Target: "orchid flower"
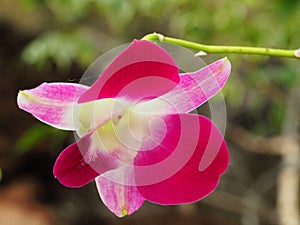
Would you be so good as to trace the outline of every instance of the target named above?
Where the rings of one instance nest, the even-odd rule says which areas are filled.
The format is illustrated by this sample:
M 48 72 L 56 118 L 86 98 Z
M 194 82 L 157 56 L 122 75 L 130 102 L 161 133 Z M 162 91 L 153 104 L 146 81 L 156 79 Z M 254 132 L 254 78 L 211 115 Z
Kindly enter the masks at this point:
M 170 55 L 163 49 L 156 44 L 145 40 L 135 40 L 110 63 L 91 87 L 80 84 L 68 83 L 44 83 L 33 89 L 20 91 L 17 98 L 18 107 L 28 112 L 41 121 L 59 129 L 74 131 L 79 138 L 76 142 L 64 149 L 57 158 L 54 167 L 54 176 L 65 186 L 75 188 L 81 187 L 95 180 L 100 197 L 106 206 L 116 215 L 120 217 L 131 214 L 140 208 L 145 200 L 162 205 L 172 205 L 196 202 L 211 193 L 216 187 L 221 176 L 228 167 L 229 157 L 227 146 L 221 133 L 215 125 L 206 117 L 195 114 L 188 114 L 212 97 L 223 87 L 230 73 L 230 62 L 225 58 L 217 61 L 195 72 L 180 74 L 178 67 Z

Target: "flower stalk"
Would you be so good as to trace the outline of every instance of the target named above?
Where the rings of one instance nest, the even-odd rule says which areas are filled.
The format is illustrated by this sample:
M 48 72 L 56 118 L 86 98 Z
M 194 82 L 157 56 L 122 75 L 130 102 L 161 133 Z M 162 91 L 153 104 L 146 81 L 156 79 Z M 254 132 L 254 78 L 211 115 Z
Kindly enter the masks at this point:
M 300 59 L 300 48 L 295 50 L 278 49 L 270 48 L 255 47 L 235 46 L 227 46 L 209 45 L 201 44 L 189 41 L 164 36 L 164 35 L 156 33 L 152 33 L 147 35 L 142 38 L 142 40 L 157 41 L 173 44 L 199 51 L 196 55 L 200 56 L 208 54 L 245 54 L 260 55 L 267 56 L 284 57 Z

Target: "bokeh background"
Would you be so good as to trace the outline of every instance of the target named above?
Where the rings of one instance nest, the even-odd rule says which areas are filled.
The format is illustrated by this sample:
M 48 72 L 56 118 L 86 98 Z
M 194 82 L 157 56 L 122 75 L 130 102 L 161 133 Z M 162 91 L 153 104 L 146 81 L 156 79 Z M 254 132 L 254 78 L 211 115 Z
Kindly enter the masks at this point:
M 166 207 L 147 203 L 134 215 L 121 219 L 117 218 L 105 208 L 99 199 L 94 183 L 80 189 L 68 189 L 59 184 L 52 174 L 52 167 L 59 152 L 74 140 L 73 134 L 57 130 L 42 124 L 28 114 L 18 109 L 16 103 L 17 90 L 33 88 L 43 82 L 78 82 L 87 67 L 100 55 L 112 48 L 139 38 L 155 31 L 170 36 L 207 44 L 257 46 L 295 49 L 300 47 L 299 29 L 300 25 L 300 1 L 290 0 L 259 1 L 253 0 L 198 0 L 173 0 L 167 1 L 153 0 L 0 0 L 0 169 L 0 225 L 7 225 L 127 225 L 169 224 L 206 225 L 299 225 L 299 145 L 300 61 L 295 59 L 239 55 L 226 55 L 230 59 L 233 66 L 232 74 L 223 92 L 227 107 L 227 126 L 226 137 L 231 153 L 231 163 L 218 188 L 212 195 L 197 203 L 189 205 Z M 210 55 L 202 58 L 208 63 L 225 56 L 225 55 Z M 205 111 L 208 107 L 204 105 L 201 110 Z

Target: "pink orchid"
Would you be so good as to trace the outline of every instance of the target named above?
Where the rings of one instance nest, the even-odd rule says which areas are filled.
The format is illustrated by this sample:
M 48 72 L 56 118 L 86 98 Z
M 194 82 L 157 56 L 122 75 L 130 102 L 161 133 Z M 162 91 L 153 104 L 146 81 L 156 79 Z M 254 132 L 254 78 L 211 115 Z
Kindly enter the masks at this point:
M 17 100 L 18 106 L 43 122 L 59 129 L 75 131 L 79 138 L 77 142 L 69 146 L 61 152 L 54 165 L 54 175 L 64 186 L 77 188 L 85 185 L 95 179 L 100 196 L 105 205 L 115 214 L 120 217 L 131 214 L 140 208 L 145 200 L 164 205 L 191 203 L 200 200 L 212 192 L 216 187 L 221 176 L 228 167 L 229 159 L 228 149 L 221 133 L 215 125 L 206 117 L 195 114 L 188 114 L 216 94 L 224 85 L 230 73 L 230 63 L 226 58 L 215 62 L 195 72 L 180 74 L 176 63 L 168 53 L 156 44 L 148 41 L 135 41 L 120 53 L 107 67 L 91 87 L 79 84 L 69 83 L 44 83 L 36 88 L 19 92 Z

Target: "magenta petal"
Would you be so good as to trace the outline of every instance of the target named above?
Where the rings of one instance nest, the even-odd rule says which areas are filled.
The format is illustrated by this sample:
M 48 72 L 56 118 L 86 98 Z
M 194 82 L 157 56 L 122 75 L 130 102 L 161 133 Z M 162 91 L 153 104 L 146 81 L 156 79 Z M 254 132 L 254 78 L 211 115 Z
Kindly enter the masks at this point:
M 140 104 L 140 110 L 144 111 L 148 111 L 150 109 L 154 112 L 163 114 L 180 113 L 186 113 L 191 111 L 210 99 L 222 89 L 226 82 L 230 74 L 231 68 L 230 62 L 226 57 L 213 63 L 195 72 L 191 73 L 180 74 L 180 83 L 173 89 L 169 92 L 163 95 L 158 98 Z
M 65 186 L 75 188 L 83 186 L 87 184 L 91 181 L 96 177 L 105 172 L 112 169 L 117 168 L 117 163 L 116 158 L 112 156 L 108 153 L 93 148 L 91 142 L 90 133 L 79 140 L 78 142 L 74 143 L 63 150 L 56 160 L 53 171 L 54 176 Z
M 143 98 L 152 98 L 163 94 L 171 90 L 179 81 L 178 69 L 175 62 L 168 53 L 156 44 L 149 41 L 141 40 L 135 40 L 132 44 L 118 55 L 99 77 L 89 90 L 84 93 L 79 99 L 79 103 L 81 103 L 103 98 L 107 98 L 124 97 L 133 100 L 139 100 Z
M 91 181 L 99 175 L 94 169 L 85 162 L 81 153 L 78 148 L 77 143 L 74 143 L 68 147 L 60 154 L 55 163 L 53 172 L 55 177 L 64 185 L 68 187 L 80 187 L 85 185 Z
M 80 95 L 86 91 L 89 87 L 81 85 L 70 83 L 44 83 L 39 86 L 33 89 L 28 90 L 20 91 L 17 98 L 18 107 L 30 113 L 35 117 L 43 122 L 44 122 L 59 129 L 70 130 L 75 130 L 75 127 L 72 115 L 73 115 L 73 111 L 74 105 Z
M 215 95 L 222 89 L 226 82 L 229 77 L 231 69 L 231 65 L 230 61 L 226 58 L 213 62 L 213 63 L 193 73 L 180 74 L 181 80 L 179 85 L 182 90 L 187 96 L 189 98 L 185 98 L 180 94 L 176 96 L 175 90 L 168 93 L 168 96 L 173 97 L 173 102 L 176 109 L 176 113 L 184 113 L 189 112 L 198 107 L 207 101 Z M 167 97 L 166 100 L 170 100 Z
M 220 175 L 224 173 L 228 166 L 229 160 L 229 153 L 225 142 L 221 134 L 211 121 L 205 117 L 191 114 L 184 114 L 180 115 L 170 115 L 163 118 L 166 124 L 166 132 L 164 140 L 155 148 L 149 151 L 140 151 L 135 159 L 135 181 L 139 191 L 148 201 L 167 205 L 174 204 L 189 203 L 197 201 L 211 193 L 216 187 L 219 181 Z M 206 165 L 205 169 L 201 165 L 203 159 Z
M 112 212 L 119 217 L 122 217 L 133 213 L 141 207 L 145 199 L 138 191 L 137 187 L 133 186 L 129 186 L 113 182 L 102 176 L 96 178 L 97 187 L 101 198 L 104 203 L 108 208 Z

